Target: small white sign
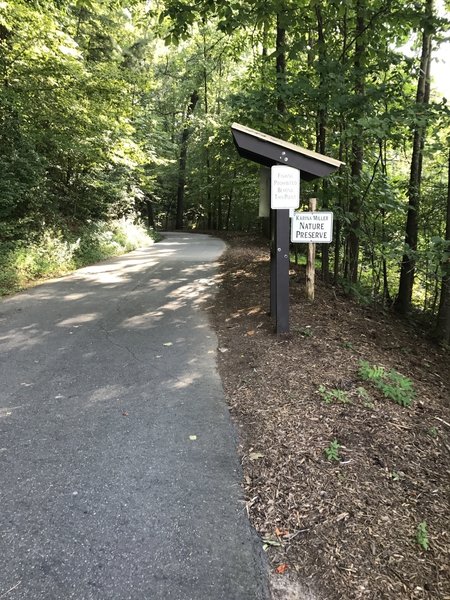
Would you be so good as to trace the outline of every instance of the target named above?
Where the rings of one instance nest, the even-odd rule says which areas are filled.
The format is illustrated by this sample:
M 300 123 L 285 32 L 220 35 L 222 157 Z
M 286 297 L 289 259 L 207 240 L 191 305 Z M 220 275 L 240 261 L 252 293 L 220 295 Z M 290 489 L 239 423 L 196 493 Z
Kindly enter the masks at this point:
M 295 209 L 299 207 L 300 195 L 300 171 L 294 168 L 282 165 L 276 165 L 271 168 L 271 209 Z
M 291 220 L 291 242 L 296 243 L 331 243 L 333 231 L 333 213 L 326 211 L 317 211 L 313 212 L 295 212 L 294 216 Z

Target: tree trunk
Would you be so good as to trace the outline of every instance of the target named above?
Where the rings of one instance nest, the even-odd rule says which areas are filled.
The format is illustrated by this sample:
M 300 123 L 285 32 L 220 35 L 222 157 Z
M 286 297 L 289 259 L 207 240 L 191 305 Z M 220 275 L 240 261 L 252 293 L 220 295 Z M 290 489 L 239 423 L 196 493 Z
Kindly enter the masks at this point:
M 216 214 L 215 203 L 212 199 L 211 189 L 212 189 L 211 165 L 210 154 L 208 144 L 205 144 L 205 153 L 206 175 L 206 204 L 214 214 Z M 204 59 L 203 75 L 204 108 L 205 117 L 209 114 L 208 92 L 208 77 L 206 65 L 207 65 L 208 57 L 206 47 L 206 37 L 204 32 L 203 35 L 203 61 Z M 214 224 L 214 228 L 216 228 Z
M 350 168 L 352 181 L 352 186 L 349 204 L 349 210 L 351 221 L 350 229 L 347 237 L 348 255 L 347 259 L 348 263 L 348 277 L 352 283 L 356 283 L 358 279 L 359 249 L 359 237 L 361 202 L 360 181 L 363 167 L 364 149 L 362 130 L 354 136 L 352 144 Z M 365 42 L 364 38 L 365 24 L 365 0 L 357 0 L 356 5 L 356 17 L 354 67 L 355 79 L 354 88 L 355 96 L 362 100 L 364 96 L 365 80 L 365 69 L 364 65 L 365 55 Z
M 186 175 L 187 144 L 190 132 L 190 118 L 194 110 L 199 98 L 197 90 L 194 90 L 191 95 L 187 109 L 185 121 L 181 137 L 180 145 L 179 166 L 178 174 L 177 197 L 176 225 L 176 229 L 182 229 L 183 227 L 184 203 Z
M 149 228 L 154 229 L 155 229 L 154 210 L 152 201 L 146 197 L 145 202 L 146 209 L 147 215 L 147 224 Z
M 323 17 L 319 3 L 316 7 L 317 30 L 318 38 L 318 47 L 319 65 L 322 65 L 319 76 L 319 90 L 321 90 L 322 106 L 318 108 L 316 117 L 317 123 L 317 132 L 316 136 L 317 144 L 317 151 L 323 155 L 326 151 L 326 136 L 327 110 L 323 105 L 328 103 L 328 95 L 325 96 L 324 87 L 326 83 L 326 77 L 323 68 L 323 64 L 326 59 L 326 49 L 324 32 L 323 27 Z M 329 244 L 321 244 L 321 268 L 323 281 L 327 283 L 329 280 Z M 322 209 L 328 210 L 328 201 L 326 191 L 328 182 L 324 179 L 322 183 L 322 188 L 324 192 L 322 202 Z
M 228 196 L 228 202 L 226 218 L 226 231 L 229 231 L 231 212 L 232 203 L 234 190 L 234 184 L 236 177 L 237 172 L 235 167 L 233 172 L 233 176 Z
M 402 259 L 398 294 L 395 304 L 396 310 L 402 314 L 406 314 L 411 310 L 412 296 L 415 273 L 415 253 L 417 249 L 419 213 L 423 153 L 426 130 L 426 124 L 416 124 L 413 137 L 413 147 L 410 170 L 410 177 L 408 189 L 408 211 L 405 232 L 405 251 Z M 423 114 L 429 102 L 430 88 L 430 70 L 432 37 L 430 21 L 433 14 L 433 0 L 426 0 L 424 25 L 422 37 L 422 46 L 420 68 L 416 98 L 417 115 L 423 118 Z
M 276 66 L 277 106 L 277 110 L 280 116 L 284 115 L 286 111 L 286 107 L 284 97 L 285 90 L 284 90 L 286 75 L 286 34 L 285 23 L 286 15 L 283 5 L 277 14 L 276 37 Z M 280 123 L 279 128 L 282 132 L 284 126 Z
M 450 345 L 450 152 L 449 152 L 448 175 L 447 207 L 446 218 L 446 236 L 447 246 L 441 266 L 442 270 L 442 275 L 440 301 L 435 331 L 435 337 L 441 344 Z

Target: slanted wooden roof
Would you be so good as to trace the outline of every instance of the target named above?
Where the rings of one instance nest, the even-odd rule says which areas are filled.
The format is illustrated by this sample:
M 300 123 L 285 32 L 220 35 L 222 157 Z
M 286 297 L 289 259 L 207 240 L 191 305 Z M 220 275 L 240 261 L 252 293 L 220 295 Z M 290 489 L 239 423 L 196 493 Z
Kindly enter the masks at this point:
M 239 155 L 260 164 L 270 167 L 276 164 L 281 164 L 299 169 L 301 178 L 308 181 L 319 177 L 323 177 L 332 173 L 345 163 L 266 134 L 234 122 L 231 127 L 234 141 L 238 151 Z

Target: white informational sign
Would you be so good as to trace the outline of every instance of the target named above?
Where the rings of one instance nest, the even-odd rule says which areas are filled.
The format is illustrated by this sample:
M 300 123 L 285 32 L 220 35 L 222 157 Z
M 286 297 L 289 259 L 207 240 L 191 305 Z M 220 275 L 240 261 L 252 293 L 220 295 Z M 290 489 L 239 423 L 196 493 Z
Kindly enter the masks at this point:
M 326 211 L 316 211 L 314 212 L 295 212 L 291 222 L 291 242 L 296 243 L 331 243 L 333 231 L 333 213 Z
M 294 168 L 282 165 L 276 165 L 271 167 L 271 209 L 295 209 L 299 207 L 300 195 L 300 171 Z

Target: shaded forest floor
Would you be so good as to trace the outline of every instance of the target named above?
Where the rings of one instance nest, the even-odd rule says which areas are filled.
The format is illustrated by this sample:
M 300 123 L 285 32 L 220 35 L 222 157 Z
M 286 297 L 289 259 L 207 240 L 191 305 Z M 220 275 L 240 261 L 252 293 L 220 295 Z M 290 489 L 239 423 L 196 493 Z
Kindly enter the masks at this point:
M 347 599 L 450 599 L 449 477 L 450 473 L 449 354 L 433 345 L 405 321 L 372 307 L 362 307 L 332 288 L 317 282 L 315 303 L 308 303 L 304 294 L 304 273 L 291 273 L 291 336 L 276 338 L 267 311 L 269 304 L 269 268 L 267 244 L 253 236 L 228 236 L 229 247 L 221 260 L 221 283 L 211 312 L 219 340 L 218 363 L 231 413 L 239 431 L 247 511 L 268 552 L 274 598 L 328 600 Z M 361 360 L 369 362 L 369 370 L 376 366 L 401 373 L 413 383 L 415 394 L 411 407 L 403 407 L 388 398 L 359 372 Z M 408 383 L 391 382 L 401 398 L 408 394 Z

